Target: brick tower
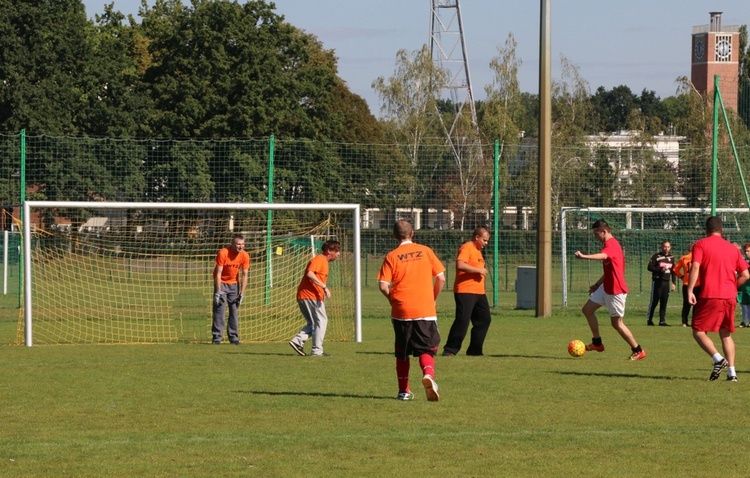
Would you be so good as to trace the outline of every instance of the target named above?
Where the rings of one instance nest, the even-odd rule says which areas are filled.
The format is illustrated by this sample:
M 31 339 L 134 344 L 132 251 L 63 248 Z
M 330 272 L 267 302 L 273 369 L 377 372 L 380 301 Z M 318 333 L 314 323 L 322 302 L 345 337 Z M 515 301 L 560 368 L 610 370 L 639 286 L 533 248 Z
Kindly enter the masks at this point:
M 725 107 L 737 111 L 738 103 L 738 86 L 740 50 L 739 45 L 739 27 L 735 25 L 727 26 L 722 26 L 721 21 L 722 12 L 710 12 L 710 25 L 693 26 L 692 35 L 692 57 L 691 80 L 695 88 L 707 99 L 713 97 L 714 83 L 714 76 L 719 75 L 720 79 L 719 88 Z

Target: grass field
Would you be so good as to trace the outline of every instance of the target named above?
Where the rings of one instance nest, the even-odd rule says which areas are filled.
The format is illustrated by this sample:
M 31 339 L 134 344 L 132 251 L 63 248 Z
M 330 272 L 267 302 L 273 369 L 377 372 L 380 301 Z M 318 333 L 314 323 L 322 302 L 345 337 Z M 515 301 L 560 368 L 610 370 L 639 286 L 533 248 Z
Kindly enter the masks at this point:
M 359 476 L 552 477 L 556 476 L 659 477 L 749 476 L 750 463 L 743 451 L 750 438 L 750 420 L 744 411 L 750 397 L 750 329 L 736 332 L 739 383 L 708 382 L 711 363 L 684 327 L 645 327 L 644 310 L 634 310 L 629 325 L 648 353 L 646 361 L 628 362 L 629 349 L 610 327 L 602 328 L 606 351 L 577 359 L 567 356 L 566 343 L 575 337 L 588 342 L 590 333 L 579 311 L 584 297 L 574 297 L 570 309 L 555 308 L 552 318 L 535 318 L 533 311 L 513 311 L 514 294 L 503 294 L 501 307 L 494 314 L 483 357 L 437 357 L 436 366 L 441 402 L 427 403 L 418 381 L 421 375 L 413 358 L 411 376 L 416 397 L 413 402 L 398 402 L 388 307 L 374 288 L 367 288 L 364 300 L 364 342 L 327 342 L 331 357 L 297 357 L 286 343 L 227 345 L 54 346 L 26 347 L 0 346 L 3 380 L 0 413 L 0 477 L 108 477 Z M 15 334 L 17 309 L 1 309 L 0 342 L 8 343 Z M 440 297 L 440 326 L 445 336 L 452 321 L 452 295 L 446 292 Z M 669 321 L 679 323 L 678 301 L 674 296 Z

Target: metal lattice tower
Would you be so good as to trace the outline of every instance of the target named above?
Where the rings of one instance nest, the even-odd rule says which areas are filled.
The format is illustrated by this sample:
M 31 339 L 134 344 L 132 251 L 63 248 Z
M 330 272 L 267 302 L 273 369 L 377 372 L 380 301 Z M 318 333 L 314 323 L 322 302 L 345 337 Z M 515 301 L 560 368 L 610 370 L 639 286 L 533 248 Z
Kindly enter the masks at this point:
M 454 105 L 456 116 L 449 130 L 445 124 L 448 137 L 452 139 L 456 124 L 461 114 L 465 114 L 467 106 L 472 125 L 477 128 L 477 119 L 473 92 L 472 88 L 460 6 L 459 0 L 431 0 L 431 18 L 430 51 L 431 57 L 435 65 L 449 72 L 448 83 L 440 86 L 440 94 L 442 98 L 448 96 Z

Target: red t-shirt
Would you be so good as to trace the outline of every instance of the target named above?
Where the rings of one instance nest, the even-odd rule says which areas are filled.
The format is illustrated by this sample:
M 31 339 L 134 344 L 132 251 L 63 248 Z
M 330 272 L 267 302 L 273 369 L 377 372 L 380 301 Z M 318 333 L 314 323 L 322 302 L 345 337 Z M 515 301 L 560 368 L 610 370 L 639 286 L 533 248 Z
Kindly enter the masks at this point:
M 737 297 L 737 282 L 736 275 L 747 269 L 748 265 L 737 248 L 719 235 L 711 235 L 696 242 L 693 248 L 692 263 L 700 263 L 699 276 L 701 287 L 700 297 L 707 299 L 732 299 Z
M 605 242 L 603 247 L 600 252 L 606 254 L 608 258 L 603 261 L 603 287 L 605 292 L 610 295 L 623 294 L 627 294 L 628 290 L 625 278 L 625 262 L 624 253 L 620 244 L 613 236 Z

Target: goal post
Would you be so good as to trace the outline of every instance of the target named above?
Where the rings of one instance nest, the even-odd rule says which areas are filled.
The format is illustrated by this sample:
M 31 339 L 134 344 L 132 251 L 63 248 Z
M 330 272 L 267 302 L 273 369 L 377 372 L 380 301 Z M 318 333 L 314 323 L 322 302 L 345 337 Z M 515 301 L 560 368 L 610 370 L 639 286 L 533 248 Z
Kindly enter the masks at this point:
M 229 245 L 234 234 L 243 234 L 251 261 L 248 286 L 239 315 L 240 340 L 255 342 L 288 341 L 305 323 L 296 303 L 296 290 L 307 262 L 328 238 L 342 243 L 342 255 L 332 264 L 329 279 L 333 293 L 326 303 L 329 319 L 326 340 L 362 340 L 360 209 L 359 204 L 272 204 L 26 201 L 23 206 L 23 310 L 16 341 L 30 347 L 35 343 L 210 343 L 214 259 L 218 250 Z M 34 226 L 45 222 L 49 227 Z
M 662 241 L 669 241 L 672 246 L 672 252 L 677 258 L 686 253 L 691 243 L 705 236 L 705 221 L 711 214 L 711 208 L 650 208 L 628 207 L 562 207 L 560 213 L 559 229 L 560 233 L 560 253 L 562 288 L 562 305 L 567 308 L 568 296 L 574 276 L 569 264 L 569 260 L 576 250 L 598 251 L 602 244 L 592 242 L 591 226 L 597 219 L 604 219 L 613 228 L 614 234 L 622 245 L 625 252 L 627 266 L 626 275 L 629 286 L 643 279 L 643 265 L 658 249 Z M 724 237 L 731 241 L 747 242 L 750 238 L 750 208 L 715 208 L 715 214 L 723 218 L 724 226 Z M 601 274 L 601 267 L 591 265 L 589 261 L 585 261 L 592 274 L 588 279 L 598 278 Z M 579 280 L 575 287 L 581 290 L 587 289 L 590 281 Z

